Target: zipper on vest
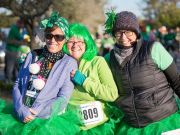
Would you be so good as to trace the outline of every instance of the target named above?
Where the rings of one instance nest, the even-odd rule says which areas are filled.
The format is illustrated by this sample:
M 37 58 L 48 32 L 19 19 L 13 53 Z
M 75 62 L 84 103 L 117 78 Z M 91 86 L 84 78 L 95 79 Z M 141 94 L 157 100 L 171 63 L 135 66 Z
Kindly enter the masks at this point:
M 135 116 L 137 120 L 138 125 L 140 128 L 140 124 L 138 116 L 135 105 L 134 100 L 134 91 L 132 90 L 134 90 L 131 84 L 130 74 L 129 71 L 128 66 L 129 68 L 129 60 L 126 66 L 126 71 L 128 75 L 128 82 L 131 90 L 132 98 L 132 103 L 135 115 Z

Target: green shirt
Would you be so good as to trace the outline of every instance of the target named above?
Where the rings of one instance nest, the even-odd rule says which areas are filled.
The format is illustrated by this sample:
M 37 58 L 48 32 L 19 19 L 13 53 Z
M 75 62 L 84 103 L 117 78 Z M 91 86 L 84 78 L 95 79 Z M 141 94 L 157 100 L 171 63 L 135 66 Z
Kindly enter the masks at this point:
M 87 77 L 83 84 L 83 86 L 76 85 L 73 93 L 70 100 L 70 104 L 73 105 L 79 106 L 79 105 L 88 103 L 96 101 L 100 101 L 103 111 L 103 121 L 99 122 L 99 123 L 86 126 L 82 127 L 82 129 L 88 129 L 94 127 L 103 123 L 108 120 L 108 115 L 111 115 L 107 113 L 108 108 L 106 107 L 105 106 L 105 102 L 111 102 L 115 101 L 118 96 L 118 91 L 111 72 L 104 58 L 100 56 L 95 56 L 91 61 L 87 61 L 83 59 L 80 61 L 79 70 Z
M 19 40 L 20 42 L 21 38 L 21 35 L 19 29 L 16 25 L 13 25 L 10 30 L 8 37 L 8 40 L 14 40 L 12 39 L 16 40 Z M 20 45 L 16 44 L 10 44 L 10 43 L 6 45 L 6 50 L 16 52 L 20 51 L 19 50 Z
M 168 68 L 173 61 L 173 58 L 162 45 L 160 42 L 154 42 L 151 53 L 151 56 L 155 63 L 156 65 L 157 63 L 158 68 L 162 70 L 164 70 Z

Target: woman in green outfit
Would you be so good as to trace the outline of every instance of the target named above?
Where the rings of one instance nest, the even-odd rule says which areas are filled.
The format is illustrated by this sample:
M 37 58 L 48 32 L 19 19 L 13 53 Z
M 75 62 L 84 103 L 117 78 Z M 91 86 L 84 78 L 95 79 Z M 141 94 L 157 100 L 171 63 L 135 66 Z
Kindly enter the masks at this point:
M 72 95 L 70 100 L 70 104 L 74 106 L 79 110 L 82 115 L 82 122 L 83 124 L 81 128 L 82 130 L 80 134 L 84 134 L 88 133 L 95 134 L 113 134 L 114 125 L 110 123 L 110 112 L 111 114 L 110 108 L 107 107 L 106 102 L 111 102 L 115 101 L 118 96 L 118 92 L 111 72 L 104 58 L 100 56 L 96 56 L 97 50 L 95 43 L 90 34 L 87 28 L 81 24 L 75 23 L 70 25 L 70 38 L 65 47 L 64 50 L 68 53 L 78 61 L 79 70 L 72 70 L 71 75 L 72 79 L 75 84 L 75 89 Z M 99 126 L 97 125 L 102 125 L 95 129 L 93 127 Z M 106 122 L 106 124 L 102 124 Z
M 113 50 L 106 57 L 107 61 L 108 61 L 119 92 L 119 97 L 116 101 L 116 105 L 121 109 L 124 114 L 124 119 L 117 125 L 116 129 L 115 134 L 122 135 L 159 135 L 165 132 L 173 132 L 173 134 L 177 134 L 178 130 L 175 129 L 180 128 L 180 112 L 178 108 L 178 102 L 180 95 L 180 78 L 175 65 L 173 59 L 167 51 L 163 47 L 159 42 L 154 42 L 146 41 L 141 38 L 138 21 L 136 17 L 132 12 L 124 11 L 116 14 L 113 10 L 112 12 L 108 14 L 109 18 L 106 22 L 106 31 L 112 34 L 116 40 L 116 43 Z

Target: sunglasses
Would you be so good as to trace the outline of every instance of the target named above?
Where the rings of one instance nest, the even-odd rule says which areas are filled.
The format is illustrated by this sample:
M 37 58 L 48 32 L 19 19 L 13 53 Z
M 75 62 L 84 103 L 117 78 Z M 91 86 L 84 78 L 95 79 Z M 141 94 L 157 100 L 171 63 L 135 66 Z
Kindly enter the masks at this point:
M 51 34 L 52 33 L 47 33 L 46 35 L 45 33 L 45 38 L 49 40 L 52 40 L 53 37 L 56 41 L 62 41 L 66 38 L 65 37 L 64 35 L 57 35 L 59 34 L 55 35 Z

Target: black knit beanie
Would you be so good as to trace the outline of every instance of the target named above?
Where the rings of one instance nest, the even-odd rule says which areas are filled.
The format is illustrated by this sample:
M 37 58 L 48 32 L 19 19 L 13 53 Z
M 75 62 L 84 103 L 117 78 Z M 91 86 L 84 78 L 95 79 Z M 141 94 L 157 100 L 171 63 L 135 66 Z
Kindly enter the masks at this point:
M 121 30 L 129 30 L 135 32 L 138 38 L 140 37 L 140 32 L 138 20 L 136 16 L 136 15 L 131 12 L 127 11 L 123 11 L 121 12 L 116 14 L 116 19 L 115 23 L 113 27 L 113 35 L 114 35 L 116 31 Z

